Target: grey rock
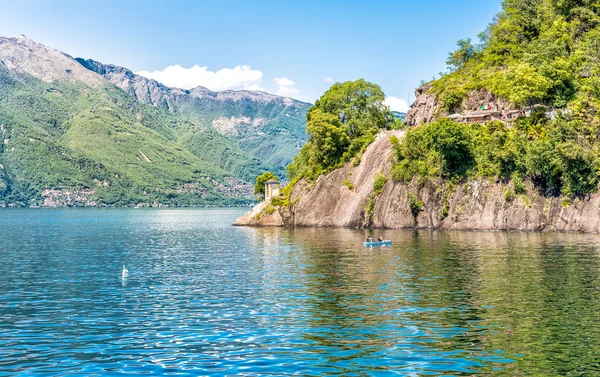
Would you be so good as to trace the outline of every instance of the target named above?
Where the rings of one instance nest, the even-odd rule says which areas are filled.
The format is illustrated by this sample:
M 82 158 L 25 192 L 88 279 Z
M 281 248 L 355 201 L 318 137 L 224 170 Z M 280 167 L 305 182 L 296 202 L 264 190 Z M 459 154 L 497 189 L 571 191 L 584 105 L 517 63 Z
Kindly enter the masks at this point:
M 0 37 L 0 61 L 6 68 L 31 75 L 46 82 L 51 82 L 57 80 L 71 81 L 72 82 L 80 81 L 90 86 L 94 86 L 101 85 L 105 80 L 99 75 L 82 67 L 78 62 L 68 55 L 55 49 L 48 47 L 29 39 L 24 36 L 19 36 L 14 38 Z

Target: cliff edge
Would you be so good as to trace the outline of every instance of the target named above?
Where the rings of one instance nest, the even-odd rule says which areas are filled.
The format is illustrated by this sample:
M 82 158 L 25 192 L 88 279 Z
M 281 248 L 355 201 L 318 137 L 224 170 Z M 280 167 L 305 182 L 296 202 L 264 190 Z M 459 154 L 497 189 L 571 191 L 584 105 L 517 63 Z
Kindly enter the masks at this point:
M 550 231 L 600 233 L 600 192 L 572 202 L 561 197 L 547 197 L 540 194 L 532 185 L 528 185 L 526 194 L 508 197 L 504 193 L 505 184 L 481 179 L 450 187 L 443 179 L 432 180 L 421 183 L 415 179 L 409 184 L 394 182 L 389 178 L 379 195 L 373 196 L 373 185 L 379 172 L 389 177 L 392 166 L 393 149 L 390 140 L 390 136 L 403 137 L 404 131 L 382 132 L 375 142 L 368 147 L 357 166 L 350 163 L 320 178 L 312 184 L 305 181 L 298 182 L 291 191 L 288 206 L 277 207 L 267 203 L 261 203 L 233 224 L 240 226 L 317 227 L 334 227 L 406 229 L 484 230 L 489 231 Z M 372 211 L 367 217 L 367 206 L 374 196 L 375 203 Z

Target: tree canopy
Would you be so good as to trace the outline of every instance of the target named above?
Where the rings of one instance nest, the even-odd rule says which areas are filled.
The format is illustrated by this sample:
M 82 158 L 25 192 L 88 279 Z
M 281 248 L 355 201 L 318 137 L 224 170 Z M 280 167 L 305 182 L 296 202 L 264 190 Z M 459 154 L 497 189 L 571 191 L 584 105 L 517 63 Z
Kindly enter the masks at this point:
M 474 46 L 468 38 L 458 41 L 458 49 L 450 54 L 447 61 L 449 73 L 432 83 L 432 91 L 442 102 L 442 108 L 457 109 L 470 91 L 484 89 L 521 107 L 541 103 L 551 106 L 576 110 L 583 118 L 600 123 L 600 96 L 598 74 L 598 41 L 600 34 L 600 2 L 593 0 L 504 0 L 501 11 L 485 31 L 480 34 L 480 44 Z
M 394 115 L 384 103 L 385 95 L 381 88 L 377 85 L 361 79 L 353 82 L 336 83 L 322 95 L 309 110 L 307 116 L 307 131 L 309 139 L 295 160 L 288 168 L 290 178 L 296 177 L 301 178 L 316 179 L 319 175 L 329 172 L 341 164 L 349 161 L 359 153 L 374 140 L 375 135 L 382 129 L 390 129 L 396 125 Z
M 446 62 L 450 70 L 453 71 L 458 69 L 462 67 L 472 58 L 476 55 L 477 51 L 475 46 L 471 43 L 471 39 L 462 39 L 457 42 L 458 48 L 457 50 L 449 54 L 449 56 Z
M 266 182 L 270 180 L 278 180 L 277 176 L 274 173 L 270 172 L 264 172 L 264 173 L 260 175 L 256 178 L 256 182 L 254 188 L 254 194 L 258 196 L 260 196 L 264 195 L 265 189 L 265 182 Z

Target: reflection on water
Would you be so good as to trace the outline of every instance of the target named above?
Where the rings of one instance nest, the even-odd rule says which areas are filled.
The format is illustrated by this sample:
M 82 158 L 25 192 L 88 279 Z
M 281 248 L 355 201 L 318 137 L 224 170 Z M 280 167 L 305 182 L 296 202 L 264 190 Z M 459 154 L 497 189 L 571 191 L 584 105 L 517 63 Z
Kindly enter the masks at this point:
M 392 248 L 364 249 L 365 231 L 341 229 L 258 229 L 229 227 L 240 210 L 4 210 L 0 216 L 0 375 L 56 374 L 87 375 L 101 374 L 254 375 L 426 375 L 591 376 L 598 373 L 600 352 L 599 239 L 594 235 L 383 231 L 384 238 L 395 240 Z M 126 279 L 121 276 L 124 263 L 130 271 Z

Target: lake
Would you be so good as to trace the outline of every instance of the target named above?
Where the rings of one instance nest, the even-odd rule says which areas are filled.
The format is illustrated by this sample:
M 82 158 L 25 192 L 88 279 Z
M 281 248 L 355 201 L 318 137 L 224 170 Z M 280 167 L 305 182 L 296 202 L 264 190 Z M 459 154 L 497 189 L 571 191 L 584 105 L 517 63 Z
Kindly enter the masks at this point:
M 116 209 L 0 209 L 0 375 L 176 375 L 291 375 L 406 376 L 429 375 L 460 376 L 600 376 L 600 237 L 596 235 L 560 234 L 384 231 L 371 234 L 395 241 L 392 247 L 371 250 L 362 246 L 368 231 L 343 229 L 258 229 L 229 226 L 245 209 L 170 209 L 138 210 Z M 126 279 L 122 278 L 123 264 L 130 270 Z

